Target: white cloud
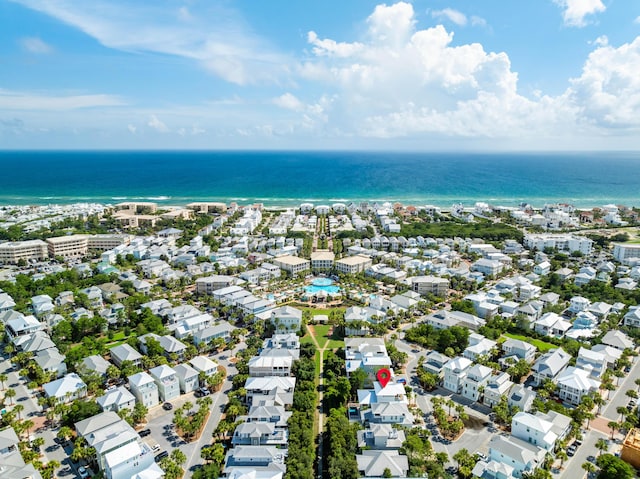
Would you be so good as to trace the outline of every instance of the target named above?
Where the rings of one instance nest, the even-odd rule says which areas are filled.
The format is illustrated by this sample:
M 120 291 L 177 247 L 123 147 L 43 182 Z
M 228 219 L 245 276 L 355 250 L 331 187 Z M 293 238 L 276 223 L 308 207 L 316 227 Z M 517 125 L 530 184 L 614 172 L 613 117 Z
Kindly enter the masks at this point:
M 101 94 L 85 95 L 46 95 L 24 92 L 0 89 L 0 109 L 9 110 L 21 110 L 60 111 L 89 108 L 102 107 L 108 107 L 124 105 L 125 103 L 120 97 L 112 95 Z
M 553 0 L 559 7 L 563 9 L 563 19 L 566 26 L 583 27 L 588 24 L 586 17 L 597 13 L 601 13 L 605 11 L 606 7 L 602 2 L 602 0 Z
M 289 74 L 288 67 L 290 61 L 247 27 L 237 13 L 219 4 L 203 3 L 192 5 L 192 11 L 184 8 L 176 10 L 172 2 L 164 0 L 148 3 L 119 0 L 93 0 L 89 2 L 82 0 L 11 0 L 34 10 L 47 14 L 82 31 L 107 47 L 126 51 L 162 53 L 188 58 L 199 63 L 210 72 L 229 82 L 243 85 L 258 82 L 278 82 Z
M 25 50 L 31 53 L 38 54 L 45 54 L 53 52 L 53 48 L 38 37 L 24 37 L 20 39 L 20 43 Z
M 376 6 L 373 13 L 368 17 L 367 22 L 369 29 L 368 31 L 371 38 L 374 42 L 384 44 L 390 47 L 398 47 L 404 44 L 415 27 L 416 22 L 412 5 L 404 2 L 399 2 L 390 6 L 384 4 Z
M 417 29 L 413 7 L 407 3 L 378 6 L 368 20 L 367 43 L 341 43 L 343 51 L 351 53 L 338 58 L 319 55 L 304 64 L 301 74 L 306 78 L 328 84 L 340 91 L 324 111 L 337 124 L 348 122 L 351 128 L 360 134 L 387 137 L 425 132 L 446 132 L 448 135 L 497 135 L 533 116 L 531 112 L 537 105 L 517 94 L 517 74 L 512 71 L 509 58 L 505 53 L 486 52 L 480 44 L 452 46 L 453 35 L 441 25 L 422 30 Z M 472 112 L 472 122 L 464 119 L 464 115 Z M 504 117 L 514 116 L 509 126 Z M 348 46 L 357 44 L 358 48 L 351 49 Z
M 640 16 L 638 16 L 634 21 L 634 23 L 639 24 L 640 24 Z
M 132 134 L 136 134 L 137 130 L 137 127 L 132 124 L 128 124 L 127 127 L 128 131 Z
M 326 56 L 347 57 L 352 55 L 362 49 L 363 45 L 359 43 L 339 43 L 329 39 L 322 40 L 318 38 L 317 34 L 311 30 L 307 36 L 308 42 L 314 46 L 313 53 L 318 56 Z
M 273 99 L 273 103 L 278 107 L 294 111 L 302 111 L 305 107 L 303 103 L 296 97 L 290 93 L 286 93 Z
M 443 18 L 447 19 L 453 23 L 460 26 L 465 26 L 467 23 L 467 19 L 466 15 L 459 11 L 450 8 L 446 8 L 442 10 L 437 10 L 431 11 L 431 17 L 436 18 L 442 19 Z
M 606 35 L 602 35 L 598 37 L 592 42 L 589 43 L 591 43 L 598 46 L 607 46 L 609 42 L 609 40 L 607 36 Z
M 583 67 L 581 76 L 571 80 L 571 86 L 567 91 L 567 97 L 580 108 L 582 117 L 593 124 L 607 128 L 623 128 L 640 130 L 640 79 L 637 73 L 640 69 L 640 36 L 630 43 L 624 44 L 616 48 L 606 43 L 598 46 L 589 56 Z
M 471 17 L 471 25 L 474 26 L 486 27 L 487 25 L 487 21 L 483 18 L 475 15 Z
M 159 119 L 156 115 L 151 115 L 147 124 L 150 127 L 162 133 L 166 133 L 170 131 L 166 124 L 160 120 Z

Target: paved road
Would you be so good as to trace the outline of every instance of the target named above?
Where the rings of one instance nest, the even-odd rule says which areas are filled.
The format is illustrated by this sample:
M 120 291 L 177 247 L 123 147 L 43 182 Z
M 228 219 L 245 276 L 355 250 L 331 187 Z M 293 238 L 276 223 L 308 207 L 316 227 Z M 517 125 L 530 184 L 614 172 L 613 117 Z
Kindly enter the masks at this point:
M 16 395 L 13 399 L 10 405 L 7 401 L 6 409 L 11 410 L 15 405 L 19 404 L 25 407 L 20 414 L 20 418 L 33 420 L 37 424 L 43 423 L 45 413 L 38 404 L 33 392 L 26 387 L 28 380 L 18 375 L 19 368 L 11 363 L 5 355 L 0 362 L 0 370 L 7 375 L 8 379 L 5 383 L 5 387 L 16 390 Z M 34 427 L 30 432 L 30 437 L 35 438 L 40 437 L 44 438 L 45 442 L 41 449 L 42 456 L 41 461 L 45 463 L 54 460 L 58 461 L 62 466 L 58 474 L 59 476 L 72 475 L 76 475 L 76 470 L 71 464 L 68 457 L 71 452 L 70 446 L 67 451 L 61 446 L 55 442 L 55 437 L 59 429 L 59 424 L 53 429 L 50 427 Z
M 640 377 L 640 360 L 636 357 L 629 358 L 634 361 L 630 372 L 625 377 L 621 379 L 617 389 L 611 394 L 607 405 L 603 407 L 601 415 L 605 416 L 611 420 L 619 420 L 619 415 L 616 411 L 619 406 L 627 406 L 630 398 L 625 394 L 627 390 L 632 389 L 637 391 L 638 388 L 634 381 Z
M 176 435 L 173 423 L 174 411 L 164 411 L 161 406 L 157 406 L 150 410 L 147 417 L 148 421 L 146 428 L 151 429 L 151 434 L 144 440 L 152 447 L 157 443 L 161 449 L 169 452 L 174 449 L 179 449 L 187 456 L 187 461 L 183 467 L 187 471 L 192 471 L 198 466 L 205 463 L 200 456 L 200 452 L 203 447 L 212 443 L 212 436 L 220 420 L 224 407 L 228 400 L 228 394 L 233 386 L 230 376 L 237 374 L 235 367 L 229 360 L 244 344 L 240 344 L 232 351 L 225 351 L 210 357 L 227 370 L 227 378 L 223 384 L 220 391 L 210 395 L 213 401 L 210 407 L 211 413 L 201 435 L 197 441 L 186 443 L 180 437 Z M 194 404 L 195 409 L 197 399 L 192 392 L 181 395 L 171 402 L 175 409 L 181 406 L 188 401 Z
M 554 470 L 554 477 L 561 479 L 574 479 L 582 476 L 585 472 L 581 467 L 583 463 L 587 462 L 587 457 L 592 456 L 597 457 L 599 452 L 595 447 L 596 441 L 601 438 L 608 438 L 605 434 L 595 430 L 588 430 L 583 439 L 583 443 L 577 450 L 574 456 L 565 461 L 561 471 Z
M 438 388 L 432 392 L 415 393 L 416 404 L 423 413 L 427 428 L 432 432 L 432 444 L 436 452 L 446 452 L 450 458 L 460 450 L 465 448 L 472 453 L 488 453 L 488 444 L 492 437 L 497 431 L 492 424 L 488 426 L 483 425 L 476 429 L 466 428 L 462 436 L 455 441 L 446 443 L 442 442 L 432 420 L 432 412 L 431 397 L 438 396 L 452 398 L 456 403 L 464 405 L 466 413 L 471 417 L 475 417 L 483 423 L 490 422 L 489 416 L 490 408 L 476 403 L 442 388 Z M 399 339 L 395 342 L 397 349 L 408 354 L 406 369 L 406 375 L 409 383 L 417 377 L 415 371 L 420 356 L 426 355 L 427 351 L 422 347 L 408 343 L 403 339 Z M 454 465 L 452 460 L 448 465 Z

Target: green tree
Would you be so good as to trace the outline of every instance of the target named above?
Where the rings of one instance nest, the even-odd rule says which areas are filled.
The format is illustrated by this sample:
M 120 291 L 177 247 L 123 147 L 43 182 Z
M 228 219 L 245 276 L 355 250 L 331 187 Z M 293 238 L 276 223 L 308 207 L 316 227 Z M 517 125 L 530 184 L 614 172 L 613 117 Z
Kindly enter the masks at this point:
M 596 472 L 597 468 L 596 467 L 593 463 L 589 462 L 586 462 L 581 465 L 582 469 L 584 469 L 587 474 L 591 474 Z
M 70 427 L 66 426 L 62 426 L 59 430 L 56 436 L 59 439 L 65 442 L 70 440 L 73 436 L 73 431 Z
M 600 470 L 598 477 L 600 479 L 631 479 L 636 476 L 634 469 L 628 464 L 619 458 L 611 454 L 603 454 L 597 458 L 596 463 Z
M 600 450 L 599 451 L 599 455 L 601 455 L 603 451 L 607 451 L 608 449 L 608 445 L 607 441 L 603 438 L 599 438 L 596 442 L 595 445 L 596 449 Z
M 8 389 L 4 394 L 5 398 L 8 398 L 10 401 L 11 406 L 13 403 L 13 397 L 14 399 L 16 395 L 16 391 L 13 389 Z

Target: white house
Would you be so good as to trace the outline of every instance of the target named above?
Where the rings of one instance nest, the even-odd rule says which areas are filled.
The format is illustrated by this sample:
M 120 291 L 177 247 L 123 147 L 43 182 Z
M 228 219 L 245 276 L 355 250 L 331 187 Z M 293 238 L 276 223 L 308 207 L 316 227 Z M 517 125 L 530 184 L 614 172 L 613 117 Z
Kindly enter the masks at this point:
M 631 306 L 628 312 L 624 315 L 623 322 L 624 326 L 640 327 L 640 306 Z
M 246 380 L 244 388 L 247 392 L 246 397 L 247 403 L 250 405 L 256 404 L 264 399 L 277 401 L 277 404 L 284 406 L 292 404 L 293 400 L 293 393 L 295 386 L 296 378 L 290 377 L 250 377 Z
M 572 326 L 570 322 L 565 320 L 557 314 L 552 312 L 549 312 L 544 314 L 541 318 L 532 323 L 532 327 L 537 333 L 548 336 L 563 337 Z
M 103 411 L 111 411 L 118 412 L 124 409 L 133 410 L 137 399 L 123 386 L 119 387 L 106 391 L 104 395 L 97 398 L 96 401 Z
M 196 356 L 189 361 L 189 364 L 199 373 L 203 372 L 205 376 L 210 376 L 218 372 L 218 365 L 213 361 L 207 357 L 203 356 Z
M 538 275 L 542 276 L 547 275 L 550 273 L 551 265 L 548 261 L 543 261 L 543 262 L 536 264 L 533 269 L 533 272 Z
M 397 450 L 363 450 L 361 454 L 356 455 L 357 467 L 361 477 L 370 477 L 374 478 L 387 477 L 399 478 L 407 476 L 409 468 L 408 459 L 406 455 L 400 455 Z M 384 475 L 390 473 L 391 476 Z
M 581 296 L 575 296 L 571 298 L 570 303 L 568 310 L 573 313 L 576 314 L 589 308 L 591 304 L 591 301 Z
M 527 412 L 531 409 L 534 400 L 536 396 L 536 392 L 532 389 L 521 384 L 515 384 L 509 392 L 507 400 L 509 407 L 517 407 L 519 410 Z
M 527 342 L 521 340 L 509 338 L 502 344 L 502 351 L 508 356 L 516 356 L 520 359 L 523 359 L 530 363 L 534 361 L 537 352 L 537 348 L 533 345 Z
M 511 436 L 494 435 L 489 444 L 489 459 L 498 463 L 511 467 L 513 471 L 513 477 L 520 478 L 523 472 L 531 472 L 541 466 L 545 458 L 546 450 L 515 437 Z
M 552 429 L 554 425 L 550 422 L 533 415 L 526 412 L 518 412 L 512 417 L 511 428 L 511 434 L 515 437 L 534 445 L 542 448 L 548 451 L 552 451 L 558 438 Z
M 601 385 L 600 381 L 592 379 L 587 371 L 571 366 L 562 371 L 557 378 L 558 394 L 560 399 L 574 405 L 578 405 L 582 397 L 593 391 L 597 391 Z
M 481 258 L 471 265 L 471 271 L 479 272 L 487 276 L 495 276 L 502 272 L 504 264 L 500 261 Z
M 620 331 L 616 330 L 609 330 L 602 339 L 602 344 L 615 348 L 621 351 L 628 349 L 635 349 L 634 342 L 624 333 Z
M 128 378 L 131 391 L 138 401 L 146 407 L 149 408 L 153 407 L 159 404 L 159 399 L 158 388 L 152 377 L 147 372 L 140 372 Z
M 455 393 L 459 393 L 462 391 L 463 383 L 468 371 L 473 362 L 466 358 L 460 357 L 452 358 L 452 359 L 444 365 L 443 369 L 444 371 L 444 382 L 443 384 L 444 388 Z
M 67 373 L 67 367 L 65 361 L 65 356 L 61 354 L 57 348 L 53 347 L 53 348 L 44 349 L 37 352 L 34 358 L 35 362 L 41 367 L 44 372 L 50 373 L 54 373 L 56 378 L 60 378 Z
M 176 373 L 178 379 L 181 392 L 184 394 L 194 391 L 199 387 L 199 373 L 187 363 L 177 365 L 173 368 Z
M 71 373 L 61 378 L 43 385 L 44 392 L 47 398 L 55 398 L 57 403 L 67 403 L 77 399 L 85 397 L 87 392 L 87 386 L 76 373 Z
M 548 379 L 555 382 L 557 377 L 565 368 L 568 364 L 571 358 L 571 356 L 562 349 L 558 348 L 547 352 L 540 357 L 534 364 L 532 368 L 534 383 L 537 386 L 541 385 L 544 380 Z
M 110 349 L 111 359 L 116 366 L 120 367 L 124 361 L 130 361 L 134 365 L 138 367 L 142 366 L 142 355 L 128 344 L 125 343 L 114 347 Z
M 493 407 L 500 402 L 501 398 L 509 393 L 509 390 L 513 387 L 514 383 L 510 379 L 509 373 L 501 372 L 491 376 L 488 380 L 484 388 L 483 403 L 489 407 Z
M 471 333 L 468 339 L 469 343 L 468 347 L 464 350 L 462 356 L 473 361 L 477 360 L 480 356 L 488 356 L 496 345 L 496 342 L 488 339 L 477 333 Z
M 163 401 L 170 401 L 180 396 L 180 384 L 175 370 L 166 365 L 160 365 L 150 370 L 149 373 L 155 382 L 156 383 L 160 398 Z
M 606 355 L 600 352 L 581 347 L 576 361 L 576 367 L 588 372 L 592 378 L 600 378 L 608 366 Z
M 248 364 L 249 370 L 249 375 L 253 377 L 270 376 L 290 376 L 293 359 L 291 356 L 255 356 L 250 359 Z
M 462 395 L 468 399 L 475 401 L 478 401 L 481 395 L 482 389 L 485 388 L 491 376 L 492 371 L 491 368 L 478 364 L 468 367 L 466 376 L 463 380 Z
M 134 429 L 118 416 L 115 412 L 109 411 L 97 415 L 76 423 L 75 427 L 79 437 L 84 438 L 89 446 L 95 449 L 97 466 L 107 479 L 161 479 L 165 474 L 155 462 L 153 452 L 150 447 L 141 439 Z
M 299 331 L 302 321 L 302 311 L 290 306 L 282 306 L 271 311 L 270 318 L 271 323 L 275 326 L 276 330 L 275 332 L 278 333 L 294 332 Z

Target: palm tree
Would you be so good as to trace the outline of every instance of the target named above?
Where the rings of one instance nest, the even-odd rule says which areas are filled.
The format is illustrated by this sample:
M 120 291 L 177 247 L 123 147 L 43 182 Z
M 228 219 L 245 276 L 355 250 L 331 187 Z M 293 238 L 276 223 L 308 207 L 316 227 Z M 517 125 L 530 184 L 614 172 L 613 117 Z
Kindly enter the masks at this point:
M 22 423 L 25 429 L 25 431 L 28 439 L 30 430 L 34 425 L 34 422 L 31 420 L 27 420 Z
M 640 378 L 636 378 L 634 382 L 636 386 L 640 389 Z
M 608 445 L 607 441 L 603 438 L 599 438 L 596 442 L 595 446 L 599 451 L 599 456 L 601 455 L 603 451 L 607 451 L 608 449 Z
M 593 463 L 589 462 L 586 462 L 581 465 L 581 467 L 587 472 L 585 473 L 590 474 L 595 473 L 597 468 L 596 467 Z
M 614 421 L 610 421 L 607 425 L 611 430 L 611 440 L 613 440 L 615 435 L 615 432 L 620 429 L 620 425 L 618 422 Z
M 601 408 L 606 402 L 603 397 L 599 394 L 595 394 L 593 400 L 594 400 L 594 404 L 598 407 L 597 412 L 597 414 L 600 414 L 601 410 Z
M 561 449 L 556 453 L 556 457 L 558 460 L 559 458 L 561 462 L 560 465 L 560 469 L 562 469 L 564 462 L 564 461 L 568 459 L 568 456 L 565 450 Z
M 70 427 L 66 426 L 62 426 L 59 430 L 56 436 L 60 439 L 65 442 L 70 440 L 73 436 L 73 431 Z
M 24 406 L 21 404 L 16 404 L 13 409 L 16 413 L 18 417 L 19 421 L 21 419 L 20 414 L 24 409 Z
M 45 443 L 45 442 L 44 438 L 40 436 L 41 437 L 36 437 L 31 443 L 32 447 L 37 450 L 39 450 Z
M 6 374 L 0 374 L 0 384 L 2 385 L 2 389 L 0 390 L 4 391 L 5 389 L 5 383 L 8 379 L 8 375 Z
M 626 407 L 622 406 L 616 408 L 616 412 L 621 415 L 621 420 L 624 420 L 627 416 L 629 413 L 629 412 Z
M 9 389 L 4 393 L 5 397 L 5 398 L 9 398 L 11 406 L 13 403 L 13 399 L 16 395 L 16 391 L 13 389 Z

